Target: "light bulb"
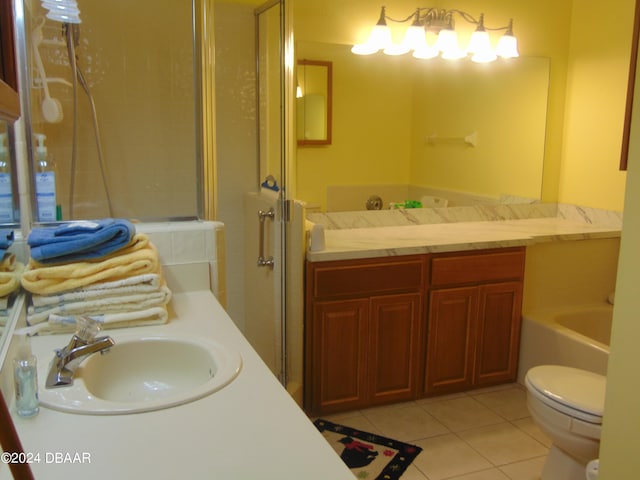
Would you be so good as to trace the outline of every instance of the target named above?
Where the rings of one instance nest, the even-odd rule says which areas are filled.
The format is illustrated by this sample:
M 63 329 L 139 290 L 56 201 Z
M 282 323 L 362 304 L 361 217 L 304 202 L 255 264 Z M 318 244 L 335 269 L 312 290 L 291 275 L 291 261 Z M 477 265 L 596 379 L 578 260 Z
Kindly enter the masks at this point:
M 471 60 L 477 63 L 487 63 L 496 60 L 496 54 L 492 51 L 489 35 L 484 29 L 482 30 L 477 30 L 472 34 L 467 51 L 473 54 Z
M 407 30 L 403 42 L 410 50 L 418 50 L 424 48 L 426 45 L 426 40 L 424 27 L 417 25 L 411 25 Z
M 457 33 L 452 29 L 448 28 L 440 31 L 437 38 L 436 46 L 441 53 L 442 59 L 457 59 L 465 57 L 466 53 L 459 48 Z
M 518 57 L 519 55 L 517 44 L 517 40 L 515 36 L 506 34 L 499 39 L 496 49 L 496 54 L 503 58 L 511 58 Z
M 382 49 L 386 48 L 392 44 L 392 39 L 391 32 L 389 27 L 385 25 L 376 25 L 373 29 L 370 37 L 367 43 L 374 45 L 378 47 L 378 49 Z
M 472 34 L 468 45 L 467 52 L 472 53 L 485 52 L 491 49 L 489 34 L 485 31 L 476 30 Z
M 518 57 L 519 55 L 517 44 L 517 40 L 513 33 L 513 19 L 510 19 L 507 29 L 505 33 L 499 40 L 496 49 L 496 53 L 503 58 L 511 58 Z
M 437 47 L 425 44 L 422 48 L 414 50 L 413 57 L 420 59 L 429 59 L 434 58 L 438 56 L 440 52 Z
M 493 51 L 489 50 L 490 51 L 482 52 L 478 52 L 474 54 L 471 58 L 472 61 L 478 63 L 488 63 L 496 60 L 497 58 L 496 54 Z
M 383 51 L 384 54 L 394 56 L 403 55 L 409 52 L 410 50 L 409 46 L 404 43 L 400 44 L 393 44 L 386 47 Z
M 357 44 L 352 47 L 351 52 L 358 55 L 370 55 L 378 52 L 379 48 L 375 46 L 368 43 L 361 44 Z

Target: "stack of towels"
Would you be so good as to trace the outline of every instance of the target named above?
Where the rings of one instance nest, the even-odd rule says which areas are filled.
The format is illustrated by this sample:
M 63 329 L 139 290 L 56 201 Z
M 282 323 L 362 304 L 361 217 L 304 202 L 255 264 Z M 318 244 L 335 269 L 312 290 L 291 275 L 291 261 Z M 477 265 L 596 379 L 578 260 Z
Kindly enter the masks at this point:
M 54 333 L 75 331 L 75 316 L 89 316 L 100 322 L 103 328 L 117 328 L 131 326 L 166 323 L 168 319 L 167 305 L 171 297 L 171 293 L 163 279 L 160 262 L 156 248 L 145 234 L 137 233 L 133 224 L 126 220 L 109 218 L 95 221 L 74 221 L 51 227 L 36 228 L 31 231 L 27 241 L 32 256 L 22 274 L 21 281 L 23 288 L 31 293 L 28 303 L 27 320 L 29 333 Z
M 7 251 L 14 241 L 14 232 L 11 230 L 0 230 L 0 335 L 8 320 L 15 293 L 18 289 L 20 285 L 20 278 L 25 265 L 16 260 L 15 254 L 11 253 Z

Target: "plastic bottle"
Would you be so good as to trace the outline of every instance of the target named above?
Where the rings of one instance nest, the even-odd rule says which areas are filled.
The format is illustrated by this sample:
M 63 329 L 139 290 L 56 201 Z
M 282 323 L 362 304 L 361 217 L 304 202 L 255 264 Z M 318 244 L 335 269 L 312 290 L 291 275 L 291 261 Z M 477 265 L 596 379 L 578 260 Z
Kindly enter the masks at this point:
M 12 223 L 14 220 L 14 215 L 11 178 L 10 168 L 9 153 L 6 143 L 7 137 L 7 133 L 0 133 L 0 223 Z
M 43 134 L 35 134 L 37 144 L 35 161 L 36 165 L 35 179 L 37 212 L 38 221 L 43 222 L 52 222 L 60 219 L 57 212 L 56 193 L 56 182 L 54 165 L 52 157 L 48 153 L 47 147 L 43 144 L 47 137 Z
M 15 393 L 15 398 L 16 410 L 19 416 L 24 417 L 30 417 L 36 415 L 39 411 L 37 370 L 37 362 L 36 358 L 31 351 L 30 338 L 26 335 L 20 335 L 18 338 L 18 350 L 16 356 L 13 361 L 14 371 Z

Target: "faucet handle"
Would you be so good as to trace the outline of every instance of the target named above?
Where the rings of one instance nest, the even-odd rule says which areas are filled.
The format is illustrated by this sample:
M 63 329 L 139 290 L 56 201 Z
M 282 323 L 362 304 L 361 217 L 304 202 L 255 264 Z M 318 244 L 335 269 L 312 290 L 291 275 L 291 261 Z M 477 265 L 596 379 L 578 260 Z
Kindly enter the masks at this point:
M 76 331 L 75 335 L 81 340 L 87 343 L 91 342 L 96 336 L 101 329 L 100 322 L 99 322 L 92 318 L 87 316 L 76 316 Z

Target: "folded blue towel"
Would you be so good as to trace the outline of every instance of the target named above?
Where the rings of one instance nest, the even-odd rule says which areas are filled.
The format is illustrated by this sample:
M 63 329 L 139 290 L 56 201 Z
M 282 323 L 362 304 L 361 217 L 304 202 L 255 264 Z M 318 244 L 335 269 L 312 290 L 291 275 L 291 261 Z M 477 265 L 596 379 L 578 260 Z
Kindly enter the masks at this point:
M 107 218 L 101 220 L 68 222 L 55 227 L 34 228 L 30 233 L 27 242 L 31 249 L 31 257 L 41 263 L 57 263 L 81 261 L 101 258 L 127 246 L 135 233 L 135 227 L 128 220 Z

